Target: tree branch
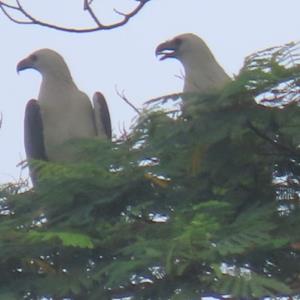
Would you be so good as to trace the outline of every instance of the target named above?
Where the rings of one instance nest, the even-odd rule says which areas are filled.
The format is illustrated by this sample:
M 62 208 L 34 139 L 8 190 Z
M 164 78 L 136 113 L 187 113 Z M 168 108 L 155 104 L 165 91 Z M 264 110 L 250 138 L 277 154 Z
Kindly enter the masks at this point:
M 247 124 L 250 129 L 257 135 L 268 142 L 276 148 L 280 150 L 293 156 L 300 157 L 300 152 L 292 148 L 280 143 L 277 141 L 273 139 L 260 130 L 251 123 L 252 122 L 248 120 Z
M 37 25 L 48 28 L 66 32 L 77 33 L 85 33 L 98 31 L 103 30 L 108 30 L 120 27 L 128 23 L 130 19 L 136 16 L 143 8 L 147 2 L 152 0 L 138 0 L 138 4 L 131 12 L 127 13 L 122 13 L 114 9 L 117 14 L 123 17 L 121 21 L 107 25 L 102 24 L 92 9 L 91 6 L 92 1 L 84 0 L 84 5 L 83 9 L 88 11 L 91 17 L 98 26 L 93 27 L 83 28 L 74 28 L 61 26 L 51 23 L 45 22 L 30 14 L 23 6 L 20 1 L 21 0 L 16 0 L 16 5 L 12 5 L 0 0 L 0 8 L 4 15 L 11 21 L 17 24 L 28 25 Z M 10 10 L 17 11 L 26 18 L 24 20 L 18 19 L 11 14 Z
M 116 92 L 118 96 L 128 104 L 138 115 L 141 115 L 141 113 L 139 109 L 134 105 L 131 102 L 125 95 L 124 92 L 120 92 L 116 87 Z
M 16 19 L 9 14 L 6 9 L 6 8 L 14 10 L 18 10 L 18 8 L 10 5 L 2 4 L 1 0 L 0 3 L 0 8 L 6 17 L 11 21 L 17 24 L 27 25 L 28 24 L 32 24 L 32 22 L 21 21 L 21 20 Z
M 95 21 L 98 26 L 99 27 L 103 26 L 93 11 L 90 5 L 92 3 L 88 1 L 90 0 L 84 0 L 84 10 L 87 10 L 91 16 L 94 21 Z

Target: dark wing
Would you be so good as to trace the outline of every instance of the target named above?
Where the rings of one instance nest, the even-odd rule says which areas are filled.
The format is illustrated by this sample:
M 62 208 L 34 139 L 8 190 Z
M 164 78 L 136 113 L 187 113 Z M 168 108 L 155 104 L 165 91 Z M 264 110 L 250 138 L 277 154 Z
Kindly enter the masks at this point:
M 94 113 L 97 132 L 97 135 L 100 136 L 104 134 L 107 138 L 111 140 L 112 136 L 112 132 L 110 115 L 108 107 L 106 101 L 104 97 L 100 92 L 96 92 L 93 97 Z
M 26 155 L 28 160 L 32 159 L 37 160 L 47 160 L 44 142 L 42 117 L 41 116 L 40 107 L 37 100 L 32 99 L 27 103 L 25 111 L 24 126 L 24 139 L 25 149 Z M 29 166 L 30 170 L 30 175 L 34 186 L 36 182 L 36 170 L 32 167 Z

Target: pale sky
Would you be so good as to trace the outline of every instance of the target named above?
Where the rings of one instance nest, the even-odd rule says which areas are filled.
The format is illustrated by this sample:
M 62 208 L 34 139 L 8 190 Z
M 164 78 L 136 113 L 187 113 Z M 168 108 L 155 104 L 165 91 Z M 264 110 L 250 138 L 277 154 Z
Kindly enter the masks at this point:
M 16 64 L 30 53 L 41 48 L 51 48 L 57 51 L 65 58 L 74 79 L 79 88 L 91 97 L 97 89 L 105 95 L 110 109 L 114 134 L 119 135 L 119 129 L 124 123 L 128 127 L 136 113 L 116 95 L 115 87 L 125 92 L 126 96 L 138 107 L 151 98 L 181 91 L 183 82 L 177 77 L 184 71 L 178 61 L 174 60 L 159 61 L 154 54 L 155 47 L 160 43 L 181 33 L 193 32 L 205 40 L 219 62 L 230 75 L 237 74 L 246 56 L 261 49 L 300 40 L 300 20 L 299 16 L 300 6 L 299 0 L 241 0 L 211 0 L 207 1 L 195 0 L 151 0 L 140 13 L 125 26 L 117 29 L 86 34 L 74 34 L 61 32 L 36 26 L 12 24 L 0 11 L 1 44 L 0 85 L 0 110 L 3 114 L 3 125 L 0 131 L 0 182 L 6 182 L 18 178 L 20 173 L 20 167 L 15 166 L 25 158 L 23 140 L 23 118 L 25 105 L 29 99 L 37 97 L 41 78 L 35 70 L 26 70 L 17 75 Z M 86 13 L 81 12 L 83 0 L 23 0 L 27 7 L 37 16 L 46 20 L 51 20 L 72 26 L 78 24 L 93 24 Z M 116 8 L 121 9 L 137 4 L 132 0 L 94 0 L 95 5 L 99 1 L 98 9 L 106 22 L 115 17 L 111 9 Z M 23 172 L 26 177 L 28 172 Z

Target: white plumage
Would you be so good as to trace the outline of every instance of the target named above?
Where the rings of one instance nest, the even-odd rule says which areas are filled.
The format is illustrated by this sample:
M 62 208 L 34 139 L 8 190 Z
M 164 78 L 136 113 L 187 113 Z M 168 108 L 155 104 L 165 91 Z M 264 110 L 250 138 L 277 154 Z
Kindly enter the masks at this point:
M 18 63 L 17 68 L 18 71 L 30 68 L 35 69 L 41 73 L 42 77 L 38 101 L 34 100 L 29 101 L 26 108 L 25 117 L 25 148 L 28 159 L 45 159 L 58 162 L 65 161 L 72 161 L 76 160 L 72 148 L 68 143 L 75 139 L 90 138 L 98 136 L 104 138 L 111 138 L 111 128 L 109 112 L 104 98 L 101 93 L 96 93 L 94 97 L 94 103 L 98 106 L 94 110 L 87 95 L 78 89 L 73 80 L 67 65 L 61 55 L 50 49 L 41 49 L 33 53 Z
M 200 93 L 204 94 L 212 92 L 223 87 L 226 83 L 230 81 L 230 78 L 216 60 L 208 47 L 203 40 L 194 34 L 190 33 L 186 33 L 178 36 L 170 40 L 159 45 L 156 49 L 156 55 L 161 55 L 161 60 L 168 58 L 176 58 L 181 62 L 184 68 L 185 74 L 183 92 L 190 93 Z

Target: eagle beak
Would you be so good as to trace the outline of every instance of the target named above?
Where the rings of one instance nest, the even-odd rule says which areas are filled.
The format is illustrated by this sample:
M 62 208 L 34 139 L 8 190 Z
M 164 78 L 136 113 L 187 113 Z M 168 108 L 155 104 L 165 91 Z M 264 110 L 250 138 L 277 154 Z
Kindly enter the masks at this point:
M 161 56 L 159 58 L 159 60 L 163 60 L 169 58 L 176 58 L 176 50 L 177 48 L 174 42 L 172 41 L 167 41 L 158 45 L 155 51 L 155 55 L 157 56 Z
M 16 69 L 18 73 L 21 71 L 32 67 L 32 60 L 29 56 L 28 58 L 26 58 L 20 61 L 17 65 Z

